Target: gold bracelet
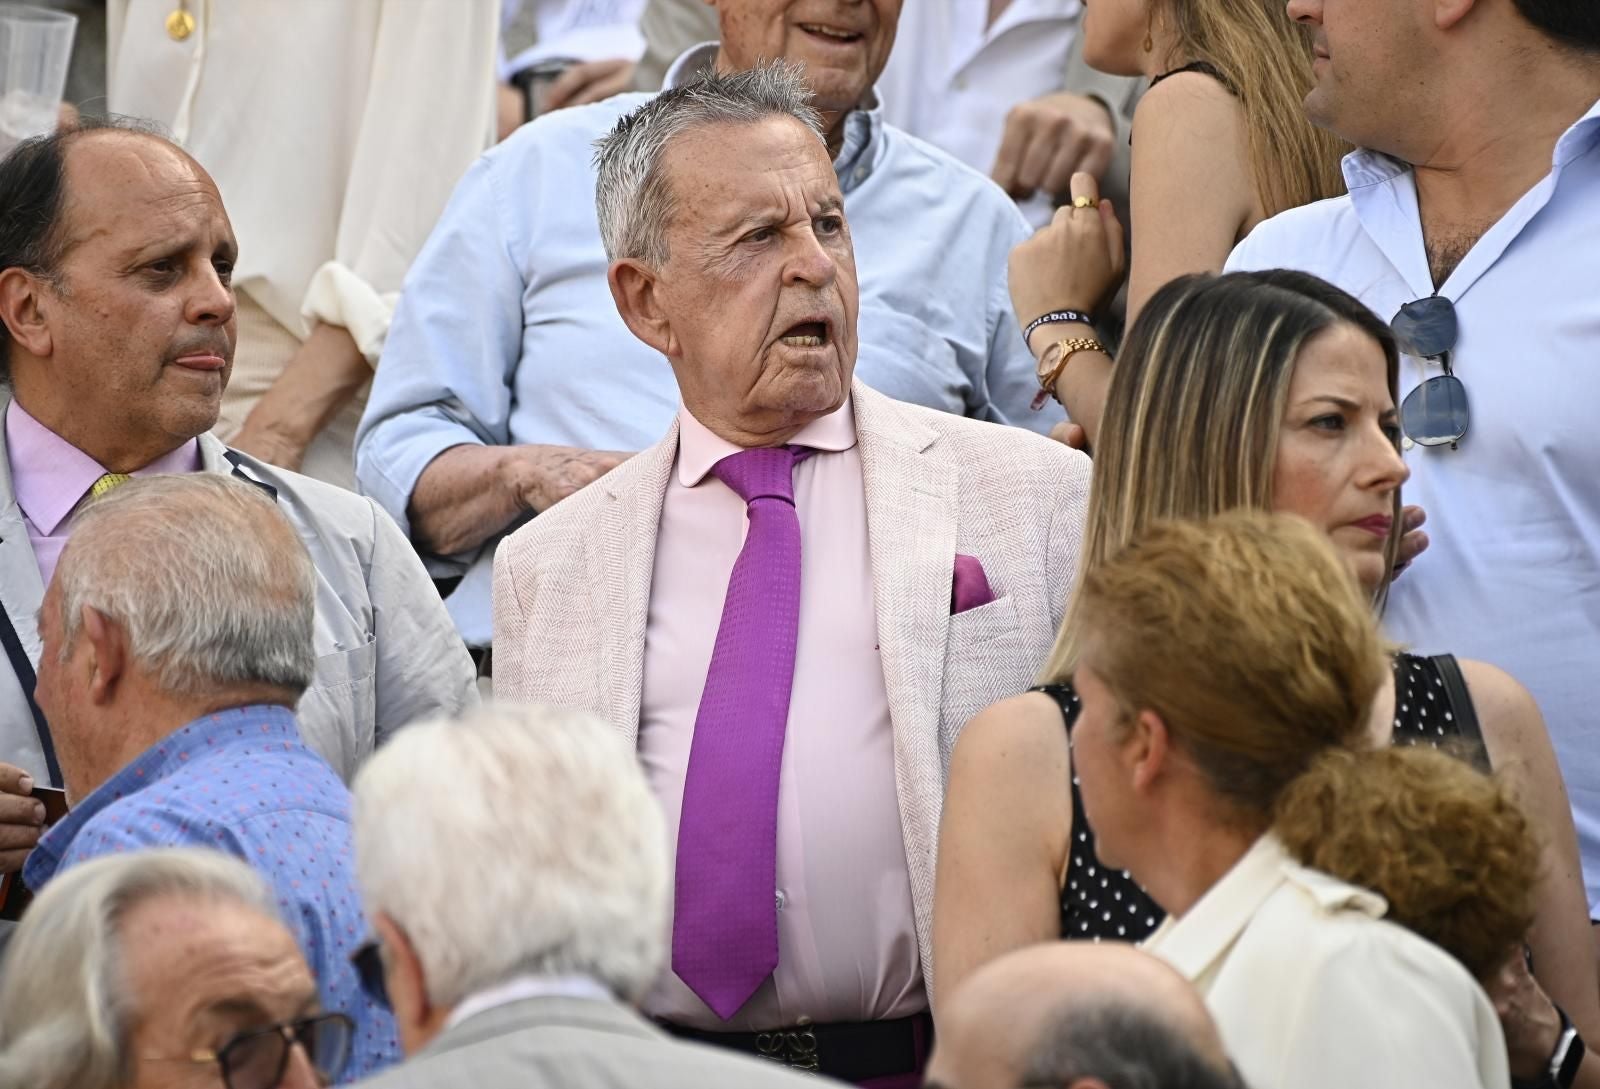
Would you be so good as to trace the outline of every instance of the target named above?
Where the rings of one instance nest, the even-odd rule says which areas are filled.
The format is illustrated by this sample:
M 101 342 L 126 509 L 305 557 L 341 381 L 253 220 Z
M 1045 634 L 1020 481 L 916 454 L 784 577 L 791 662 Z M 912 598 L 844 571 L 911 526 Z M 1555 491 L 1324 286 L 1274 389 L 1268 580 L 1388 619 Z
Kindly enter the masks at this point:
M 1059 353 L 1048 374 L 1039 376 L 1041 389 L 1035 400 L 1035 406 L 1042 406 L 1046 395 L 1060 399 L 1056 392 L 1056 383 L 1070 361 L 1072 356 L 1082 351 L 1097 351 L 1109 356 L 1109 351 L 1101 341 L 1091 336 L 1058 340 L 1052 347 Z M 1046 349 L 1046 357 L 1051 349 Z

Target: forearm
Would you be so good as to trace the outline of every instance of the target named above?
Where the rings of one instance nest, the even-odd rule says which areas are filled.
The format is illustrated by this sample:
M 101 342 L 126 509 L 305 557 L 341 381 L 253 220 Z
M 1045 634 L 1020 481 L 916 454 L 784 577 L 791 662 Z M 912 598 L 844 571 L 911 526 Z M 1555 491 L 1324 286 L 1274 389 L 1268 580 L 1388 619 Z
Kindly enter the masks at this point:
M 247 418 L 243 433 L 269 437 L 304 450 L 372 376 L 372 369 L 349 333 L 339 326 L 319 323 Z
M 448 556 L 473 550 L 503 530 L 527 510 L 513 477 L 514 448 L 465 444 L 446 449 L 423 470 L 412 493 L 408 513 L 414 545 L 426 553 Z

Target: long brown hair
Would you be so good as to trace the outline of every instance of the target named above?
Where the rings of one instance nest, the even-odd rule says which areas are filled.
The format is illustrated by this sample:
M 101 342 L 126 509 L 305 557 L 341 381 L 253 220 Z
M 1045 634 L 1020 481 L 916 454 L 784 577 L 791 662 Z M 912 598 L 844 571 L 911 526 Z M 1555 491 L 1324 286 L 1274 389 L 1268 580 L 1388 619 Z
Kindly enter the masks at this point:
M 1309 122 L 1302 103 L 1313 85 L 1310 32 L 1286 16 L 1282 0 L 1153 0 L 1153 14 L 1174 32 L 1173 62 L 1206 61 L 1218 71 L 1242 105 L 1249 138 L 1249 156 L 1258 196 L 1267 216 L 1346 192 L 1339 162 L 1351 146 Z

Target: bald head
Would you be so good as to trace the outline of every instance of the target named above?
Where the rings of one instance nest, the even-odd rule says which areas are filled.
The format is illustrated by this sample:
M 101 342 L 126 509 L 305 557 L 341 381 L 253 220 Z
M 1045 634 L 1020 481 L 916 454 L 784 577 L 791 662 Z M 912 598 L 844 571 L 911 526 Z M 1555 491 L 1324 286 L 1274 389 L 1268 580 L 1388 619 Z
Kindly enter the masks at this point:
M 1017 950 L 982 967 L 960 986 L 939 1011 L 937 1046 L 928 1070 L 928 1089 L 1013 1089 L 1049 1086 L 1078 1089 L 1125 1083 L 1144 1084 L 1121 1076 L 1145 1069 L 1151 1084 L 1168 1089 L 1230 1089 L 1238 1084 L 1211 1016 L 1193 987 L 1170 966 L 1133 946 L 1117 943 L 1057 942 Z

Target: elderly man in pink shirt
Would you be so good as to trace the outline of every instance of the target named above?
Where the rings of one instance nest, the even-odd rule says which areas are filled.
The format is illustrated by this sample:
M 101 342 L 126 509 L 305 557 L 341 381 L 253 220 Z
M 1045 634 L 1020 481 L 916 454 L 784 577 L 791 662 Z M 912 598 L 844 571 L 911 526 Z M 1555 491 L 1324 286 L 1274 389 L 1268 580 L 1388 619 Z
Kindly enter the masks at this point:
M 669 91 L 622 120 L 601 146 L 597 196 L 613 297 L 630 330 L 665 356 L 679 384 L 683 408 L 666 438 L 512 535 L 495 557 L 496 694 L 576 706 L 600 714 L 633 741 L 666 814 L 676 858 L 672 962 L 644 1008 L 682 1033 L 867 1086 L 916 1086 L 925 1056 L 934 853 L 947 757 L 965 719 L 998 697 L 1025 689 L 1051 646 L 1075 571 L 1088 488 L 1087 459 L 1039 436 L 893 402 L 855 382 L 857 291 L 854 256 L 840 192 L 803 83 L 784 67 L 762 67 Z

